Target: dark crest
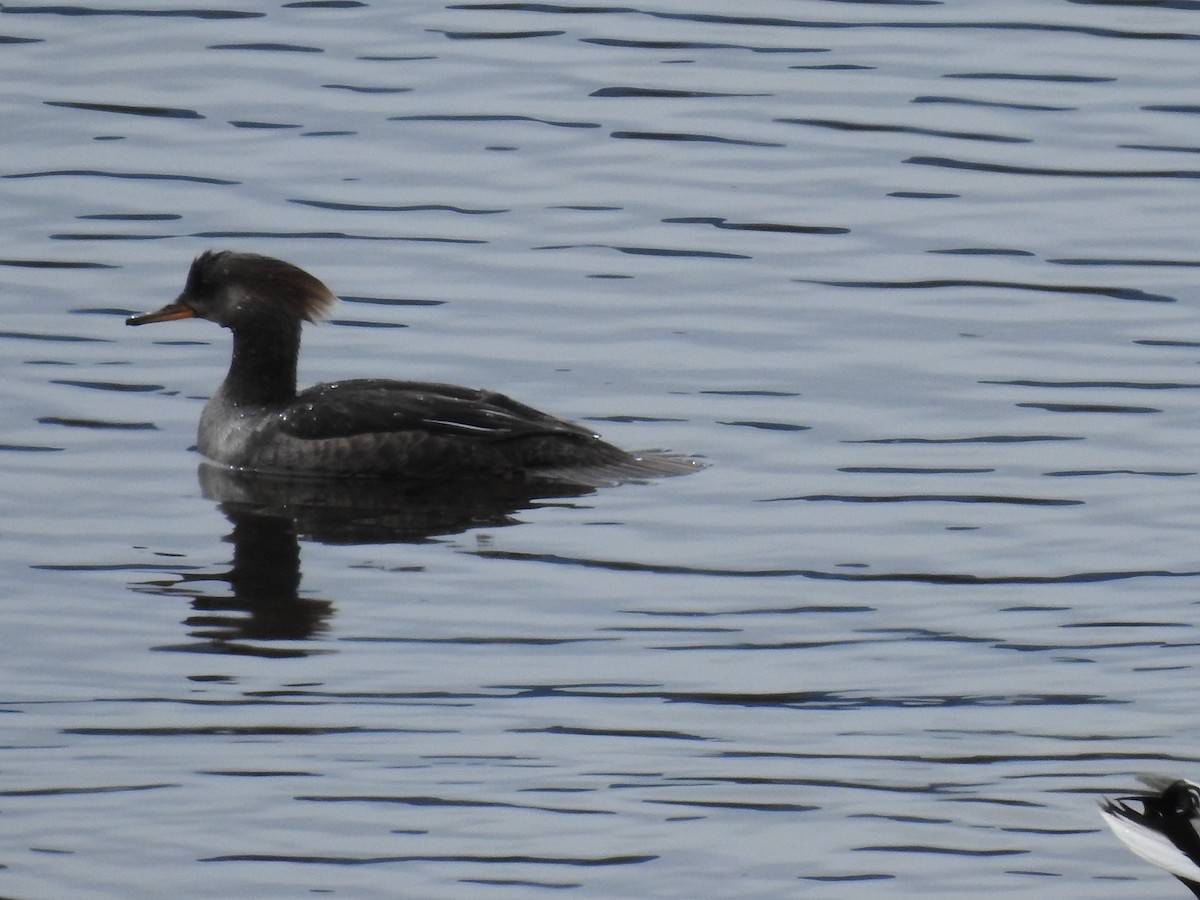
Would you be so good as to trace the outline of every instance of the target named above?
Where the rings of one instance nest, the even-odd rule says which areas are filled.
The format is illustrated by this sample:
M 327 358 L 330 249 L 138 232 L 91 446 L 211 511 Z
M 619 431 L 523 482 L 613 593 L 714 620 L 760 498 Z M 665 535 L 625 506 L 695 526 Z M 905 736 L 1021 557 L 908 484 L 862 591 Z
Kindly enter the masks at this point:
M 336 301 L 336 296 L 317 278 L 300 268 L 282 260 L 257 254 L 228 251 L 210 251 L 203 253 L 194 260 L 188 275 L 184 294 L 196 297 L 212 297 L 224 287 L 236 283 L 250 293 L 288 306 L 294 316 L 310 321 L 317 321 L 325 316 Z

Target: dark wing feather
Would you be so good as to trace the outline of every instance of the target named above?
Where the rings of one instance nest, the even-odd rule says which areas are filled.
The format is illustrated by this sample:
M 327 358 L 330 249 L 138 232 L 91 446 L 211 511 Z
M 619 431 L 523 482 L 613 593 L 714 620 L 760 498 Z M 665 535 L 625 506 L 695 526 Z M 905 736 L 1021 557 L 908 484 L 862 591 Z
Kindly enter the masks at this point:
M 301 392 L 286 412 L 280 427 L 285 434 L 301 439 L 314 440 L 351 437 L 355 435 L 411 432 L 495 442 L 540 435 L 594 437 L 593 433 L 586 428 L 555 418 L 498 393 L 443 384 L 370 379 L 360 379 L 319 385 Z

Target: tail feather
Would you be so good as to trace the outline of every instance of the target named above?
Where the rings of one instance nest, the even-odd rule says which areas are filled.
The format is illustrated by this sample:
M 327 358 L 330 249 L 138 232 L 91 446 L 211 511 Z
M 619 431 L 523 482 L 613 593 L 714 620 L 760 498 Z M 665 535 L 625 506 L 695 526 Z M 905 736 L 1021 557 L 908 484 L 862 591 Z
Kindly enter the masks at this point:
M 589 487 L 604 487 L 656 478 L 680 476 L 696 472 L 707 466 L 701 459 L 651 450 L 628 452 L 612 448 L 615 452 L 586 463 L 529 470 L 529 477 L 536 480 L 540 479 Z
M 1155 789 L 1155 793 L 1101 801 L 1100 815 L 1112 831 L 1135 855 L 1169 872 L 1185 884 L 1196 897 L 1200 898 L 1200 836 L 1197 831 L 1196 811 L 1190 798 L 1195 786 L 1183 781 L 1148 775 L 1140 780 Z M 1180 794 L 1185 794 L 1190 799 L 1179 801 Z

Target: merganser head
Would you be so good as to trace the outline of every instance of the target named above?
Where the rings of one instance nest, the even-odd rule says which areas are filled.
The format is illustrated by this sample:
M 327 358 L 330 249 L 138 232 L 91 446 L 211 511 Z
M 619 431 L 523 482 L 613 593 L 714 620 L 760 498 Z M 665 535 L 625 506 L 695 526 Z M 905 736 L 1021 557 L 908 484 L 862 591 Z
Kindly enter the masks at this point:
M 282 316 L 296 320 L 314 321 L 322 317 L 336 301 L 335 295 L 318 279 L 296 266 L 281 260 L 256 254 L 231 251 L 205 251 L 192 262 L 184 289 L 174 302 L 156 311 L 136 315 L 126 319 L 129 326 L 193 317 L 204 318 L 230 328 L 265 317 Z

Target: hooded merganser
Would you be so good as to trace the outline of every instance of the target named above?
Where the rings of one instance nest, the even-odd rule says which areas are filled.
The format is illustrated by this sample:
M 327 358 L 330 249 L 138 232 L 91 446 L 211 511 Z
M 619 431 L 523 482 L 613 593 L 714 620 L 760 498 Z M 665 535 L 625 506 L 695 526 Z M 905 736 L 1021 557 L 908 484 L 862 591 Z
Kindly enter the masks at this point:
M 1189 781 L 1160 776 L 1141 776 L 1140 780 L 1152 790 L 1138 795 L 1101 803 L 1101 815 L 1119 839 L 1135 854 L 1153 864 L 1165 869 L 1185 884 L 1197 898 L 1200 894 L 1200 786 Z
M 555 481 L 594 485 L 647 477 L 683 474 L 700 468 L 698 461 L 656 453 L 629 453 L 607 443 L 585 427 L 552 417 L 495 392 L 435 383 L 361 379 L 319 384 L 297 393 L 297 365 L 302 322 L 320 319 L 337 299 L 319 279 L 287 262 L 257 254 L 207 251 L 193 261 L 181 296 L 160 310 L 130 317 L 126 324 L 137 325 L 193 317 L 206 318 L 232 331 L 232 361 L 225 379 L 203 409 L 198 430 L 198 450 L 210 459 L 233 468 L 324 476 L 390 478 L 474 478 L 519 481 Z

